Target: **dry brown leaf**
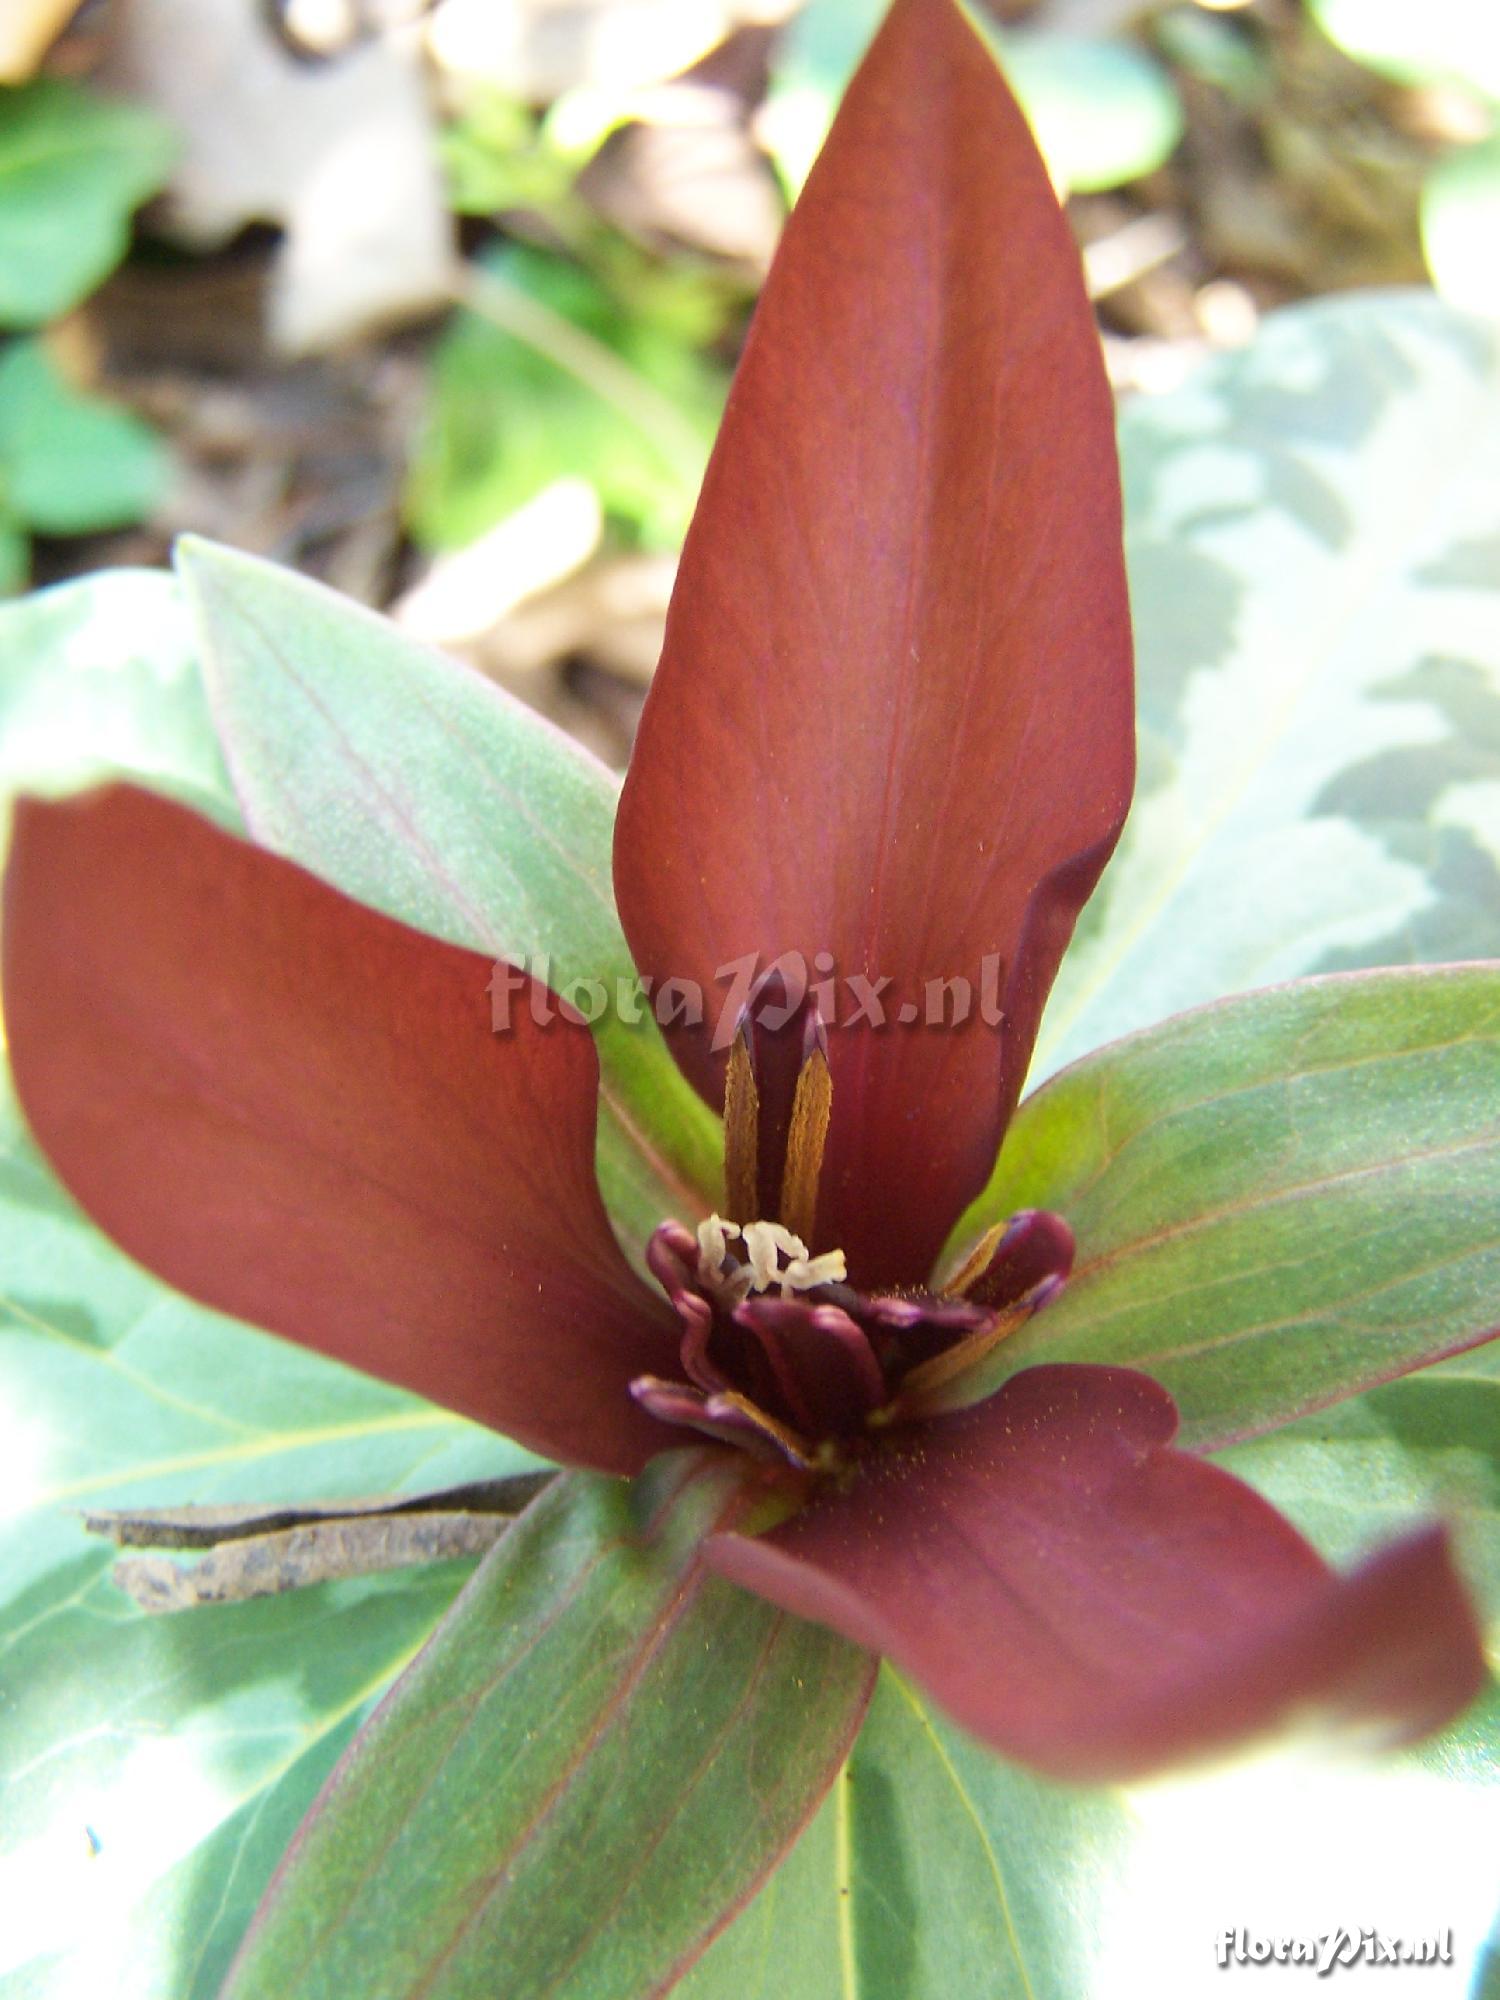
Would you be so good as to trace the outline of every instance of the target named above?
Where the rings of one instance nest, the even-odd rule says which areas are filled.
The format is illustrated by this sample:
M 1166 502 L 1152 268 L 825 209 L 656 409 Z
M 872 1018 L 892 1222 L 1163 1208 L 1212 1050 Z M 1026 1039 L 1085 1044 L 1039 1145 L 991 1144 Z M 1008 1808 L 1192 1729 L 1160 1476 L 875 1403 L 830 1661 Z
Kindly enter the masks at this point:
M 113 1580 L 147 1612 L 169 1612 L 206 1604 L 240 1602 L 325 1582 L 488 1552 L 510 1524 L 505 1516 L 458 1513 L 411 1514 L 319 1522 L 229 1542 L 186 1568 L 159 1554 L 127 1558 L 113 1565 Z
M 521 1511 L 549 1484 L 554 1474 L 542 1470 L 417 1494 L 401 1494 L 282 1504 L 242 1503 L 85 1511 L 82 1516 L 86 1530 L 125 1547 L 207 1548 L 306 1526 L 370 1519 L 458 1513 L 510 1516 Z
M 619 90 L 662 80 L 703 57 L 733 26 L 733 9 L 719 0 L 439 0 L 428 33 L 434 59 L 448 72 L 477 79 L 527 101 L 545 103 L 580 85 L 604 84 Z
M 286 234 L 269 305 L 272 337 L 288 353 L 327 349 L 373 326 L 433 309 L 449 296 L 453 259 L 452 231 L 437 159 L 432 111 L 414 40 L 395 33 L 369 40 L 324 63 L 299 62 L 271 34 L 258 0 L 115 0 L 103 80 L 160 110 L 183 135 L 183 151 L 168 191 L 168 223 L 195 248 L 220 244 L 253 220 L 281 225 Z

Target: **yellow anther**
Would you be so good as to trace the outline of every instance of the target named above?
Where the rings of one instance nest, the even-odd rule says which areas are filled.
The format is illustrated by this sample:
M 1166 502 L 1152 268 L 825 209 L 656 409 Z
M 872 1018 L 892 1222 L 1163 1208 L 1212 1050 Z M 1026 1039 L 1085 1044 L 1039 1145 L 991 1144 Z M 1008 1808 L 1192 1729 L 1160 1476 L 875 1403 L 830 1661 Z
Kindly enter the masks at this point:
M 742 1030 L 735 1038 L 730 1051 L 725 1088 L 724 1111 L 725 1156 L 725 1207 L 730 1214 L 753 1215 L 758 1207 L 758 1160 L 759 1096 L 746 1037 Z
M 821 1049 L 816 1047 L 807 1056 L 798 1075 L 789 1127 L 780 1194 L 780 1217 L 786 1227 L 799 1236 L 811 1238 L 815 1224 L 819 1182 L 831 1114 L 832 1086 L 828 1063 Z

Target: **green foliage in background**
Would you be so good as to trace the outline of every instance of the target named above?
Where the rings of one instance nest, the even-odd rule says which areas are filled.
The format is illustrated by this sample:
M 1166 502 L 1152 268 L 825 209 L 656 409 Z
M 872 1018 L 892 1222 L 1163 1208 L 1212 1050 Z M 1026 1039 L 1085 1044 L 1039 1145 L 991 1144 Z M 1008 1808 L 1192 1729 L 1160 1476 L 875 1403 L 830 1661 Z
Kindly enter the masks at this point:
M 0 350 L 0 590 L 18 587 L 25 579 L 28 535 L 74 536 L 127 526 L 143 518 L 162 495 L 167 475 L 167 452 L 155 432 L 130 410 L 101 398 L 75 391 L 55 367 L 41 339 L 16 340 Z
M 1448 82 L 1466 87 L 1500 102 L 1500 12 L 1486 0 L 1308 0 L 1309 8 L 1326 34 L 1353 58 L 1403 83 Z
M 0 90 L 0 328 L 35 329 L 71 310 L 109 273 L 127 249 L 132 211 L 164 184 L 176 144 L 169 126 L 140 107 L 103 99 L 68 81 L 46 78 Z M 58 372 L 40 340 L 19 340 L 0 348 L 0 596 L 23 587 L 28 573 L 30 534 L 79 535 L 128 525 L 144 517 L 161 494 L 166 474 L 165 452 L 147 426 L 125 409 L 74 390 Z
M 461 310 L 435 350 L 426 425 L 415 452 L 407 493 L 407 518 L 416 541 L 432 550 L 471 542 L 561 478 L 583 472 L 594 484 L 604 511 L 632 542 L 672 549 L 684 534 L 727 388 L 727 372 L 698 349 L 704 321 L 692 298 L 664 285 L 651 299 L 662 308 L 646 318 L 630 315 L 600 277 L 568 260 L 515 244 L 481 261 L 473 309 Z
M 1423 188 L 1421 214 L 1424 253 L 1435 287 L 1459 307 L 1500 317 L 1500 9 L 1487 0 L 1329 0 L 1307 0 L 1323 31 L 1349 56 L 1403 85 L 1438 85 L 1474 99 L 1476 122 L 1489 121 L 1490 136 L 1445 152 L 1431 168 Z
M 69 311 L 100 283 L 125 253 L 133 210 L 164 185 L 176 146 L 172 130 L 155 115 L 135 105 L 107 100 L 62 79 L 44 78 L 19 87 L 0 88 L 0 327 L 34 328 Z
M 1060 984 L 1041 1059 L 1043 1068 L 1176 1009 L 1307 970 L 1500 953 L 1500 653 L 1500 510 L 1493 481 L 1500 342 L 1423 295 L 1338 301 L 1273 317 L 1257 345 L 1133 412 L 1123 437 L 1139 647 L 1144 781 L 1129 836 Z M 359 1718 L 451 1602 L 461 1571 L 449 1565 L 153 1621 L 132 1609 L 69 1509 L 85 1504 L 290 1498 L 436 1486 L 527 1462 L 502 1440 L 175 1298 L 87 1228 L 13 1125 L 0 1160 L 0 1250 L 8 1284 L 0 1330 L 0 1646 L 8 1647 L 0 1751 L 13 1778 L 0 1828 L 0 1995 L 7 1999 L 209 2000 L 282 1845 Z M 1163 1878 L 1147 1793 L 1050 1787 L 979 1750 L 889 1671 L 842 1779 L 772 1880 L 707 1952 L 682 1989 L 699 2000 L 827 2000 L 827 1995 L 1056 2000 L 1131 1990 L 1146 1892 L 1172 1896 L 1156 1945 L 1211 1964 L 1212 1938 L 1172 1924 L 1226 1881 L 1273 1880 L 1286 1842 L 1312 1826 L 1330 1861 L 1355 1854 L 1373 1882 L 1422 1877 L 1438 1844 L 1457 1948 L 1472 1960 L 1491 1917 L 1499 1729 L 1493 1700 L 1417 1755 L 1304 1792 L 1287 1827 L 1285 1778 L 1262 1797 L 1209 1785 L 1179 1812 L 1179 1840 Z M 0 652 L 29 664 L 0 704 L 0 780 L 53 788 L 113 768 L 233 814 L 199 673 L 200 642 L 168 578 L 114 574 L 0 611 Z M 1500 1609 L 1500 1360 L 1492 1346 L 1232 1449 L 1229 1460 L 1343 1561 L 1438 1505 L 1459 1525 L 1468 1571 L 1490 1616 Z M 293 700 L 298 677 L 326 703 L 325 728 L 373 758 L 394 734 L 397 666 L 370 679 L 369 615 L 335 603 L 244 558 L 215 559 L 246 615 L 212 609 L 220 702 L 241 683 L 267 724 L 261 791 L 277 772 L 351 888 L 380 834 L 298 792 L 310 703 Z M 461 888 L 496 909 L 497 828 L 556 783 L 557 742 L 512 720 L 474 778 L 471 840 L 454 838 L 455 766 L 412 760 Z M 439 729 L 459 698 L 438 666 L 409 661 L 414 729 Z M 289 659 L 256 664 L 250 616 L 274 588 L 307 604 L 272 619 Z M 598 921 L 583 898 L 554 897 L 559 926 Z M 1263 1275 L 1267 1309 L 1299 1279 L 1296 1267 Z M 1231 1171 L 1272 1171 L 1279 1153 L 1228 1154 Z M 607 812 L 599 811 L 595 860 L 607 882 Z
M 1500 317 L 1500 140 L 1500 136 L 1455 150 L 1435 164 L 1423 186 L 1422 225 L 1424 251 L 1435 286 L 1456 305 Z
M 1182 112 L 1174 86 L 1163 68 L 1140 47 L 1123 39 L 1023 30 L 997 35 L 988 19 L 976 17 L 995 45 L 1001 63 L 1030 120 L 1057 187 L 1068 193 L 1116 187 L 1156 170 L 1173 151 L 1182 133 Z M 815 156 L 842 91 L 884 11 L 883 0 L 808 0 L 781 37 L 765 119 L 767 139 L 788 188 L 798 190 Z

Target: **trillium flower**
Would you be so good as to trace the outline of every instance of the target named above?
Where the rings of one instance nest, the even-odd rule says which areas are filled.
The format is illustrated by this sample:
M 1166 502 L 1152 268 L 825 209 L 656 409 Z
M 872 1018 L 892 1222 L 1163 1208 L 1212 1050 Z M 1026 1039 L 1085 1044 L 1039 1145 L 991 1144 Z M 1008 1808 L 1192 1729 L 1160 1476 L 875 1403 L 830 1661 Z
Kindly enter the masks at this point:
M 1006 1337 L 1066 1285 L 1074 1248 L 1066 1217 L 1028 1210 L 948 1260 L 944 1246 L 993 1168 L 1061 954 L 1122 826 L 1133 784 L 1132 682 L 1110 400 L 1072 243 L 1028 134 L 985 48 L 948 0 L 895 0 L 790 225 L 754 321 L 695 519 L 616 825 L 618 910 L 642 974 L 713 995 L 736 964 L 762 973 L 729 1015 L 674 1022 L 673 1053 L 724 1121 L 724 1187 L 686 1194 L 631 1267 L 593 1177 L 599 1070 L 590 1034 L 527 975 L 401 925 L 174 803 L 128 786 L 19 808 L 6 892 L 5 998 L 18 1086 L 30 1123 L 67 1186 L 119 1245 L 191 1296 L 429 1397 L 568 1465 L 629 1476 L 670 1448 L 736 1455 L 752 1505 L 745 1524 L 705 1545 L 722 1575 L 897 1662 L 986 1743 L 1055 1775 L 1093 1780 L 1139 1773 L 1315 1714 L 1407 1739 L 1452 1717 L 1483 1681 L 1478 1633 L 1441 1529 L 1424 1529 L 1341 1577 L 1248 1485 L 1172 1444 L 1177 1412 L 1157 1382 L 1116 1366 L 1036 1364 L 989 1389 Z M 505 1033 L 491 1031 L 494 978 L 511 996 Z

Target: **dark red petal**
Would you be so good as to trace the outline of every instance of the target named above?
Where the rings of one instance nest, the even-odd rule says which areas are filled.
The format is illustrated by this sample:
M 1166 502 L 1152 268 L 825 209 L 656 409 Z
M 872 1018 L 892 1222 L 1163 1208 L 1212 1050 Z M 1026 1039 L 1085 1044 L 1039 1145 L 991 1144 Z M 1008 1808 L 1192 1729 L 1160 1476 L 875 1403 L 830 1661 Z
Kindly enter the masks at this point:
M 562 1459 L 625 1472 L 662 1447 L 663 1433 L 628 1396 L 630 1378 L 675 1356 L 668 1314 L 633 1278 L 613 1240 L 592 1173 L 598 1068 L 587 1030 L 563 1020 L 536 1026 L 524 991 L 511 1001 L 511 1032 L 490 1032 L 490 962 L 372 913 L 301 870 L 152 795 L 122 785 L 67 804 L 20 804 L 5 891 L 4 1003 L 19 1094 L 34 1131 L 71 1193 L 130 1254 L 193 1297 L 406 1387 Z
M 1164 1389 L 1129 1370 L 1051 1365 L 1019 1373 L 989 1402 L 916 1428 L 875 1459 L 847 1490 L 827 1489 L 802 1513 L 763 1537 L 718 1536 L 709 1557 L 720 1571 L 796 1614 L 816 1619 L 891 1659 L 991 1746 L 1056 1776 L 1089 1782 L 1122 1779 L 1225 1747 L 1308 1715 L 1409 1740 L 1447 1721 L 1477 1693 L 1486 1678 L 1478 1630 L 1440 1529 L 1428 1529 L 1386 1549 L 1347 1578 L 1335 1576 L 1294 1529 L 1250 1489 L 1217 1466 L 1169 1447 L 1177 1413 Z
M 745 1299 L 733 1312 L 735 1327 L 753 1337 L 769 1365 L 779 1399 L 769 1407 L 780 1408 L 799 1432 L 814 1440 L 857 1432 L 868 1415 L 888 1400 L 884 1376 L 864 1330 L 839 1306 L 806 1299 L 759 1296 Z
M 1072 1229 L 1063 1218 L 1045 1210 L 1023 1210 L 1010 1217 L 983 1270 L 963 1287 L 963 1296 L 977 1303 L 1004 1309 L 1023 1297 L 1047 1279 L 1065 1280 L 1070 1274 L 1077 1251 Z
M 834 1115 L 814 1249 L 841 1245 L 862 1288 L 923 1281 L 956 1214 L 989 1174 L 1061 952 L 1124 819 L 1133 775 L 1131 675 L 1111 405 L 1074 247 L 1022 118 L 989 55 L 950 0 L 896 0 L 813 172 L 760 301 L 684 555 L 660 668 L 649 696 L 617 823 L 615 877 L 624 926 L 643 972 L 697 979 L 709 999 L 703 1028 L 679 1031 L 676 1052 L 715 1105 L 723 1060 L 708 1049 L 726 966 L 800 951 L 815 982 L 829 952 L 839 978 L 892 979 L 884 1003 L 924 1010 L 935 979 L 966 978 L 974 1011 L 964 1027 L 850 1025 L 860 1005 L 841 982 L 829 1035 Z M 978 1020 L 988 959 L 1003 1028 Z

